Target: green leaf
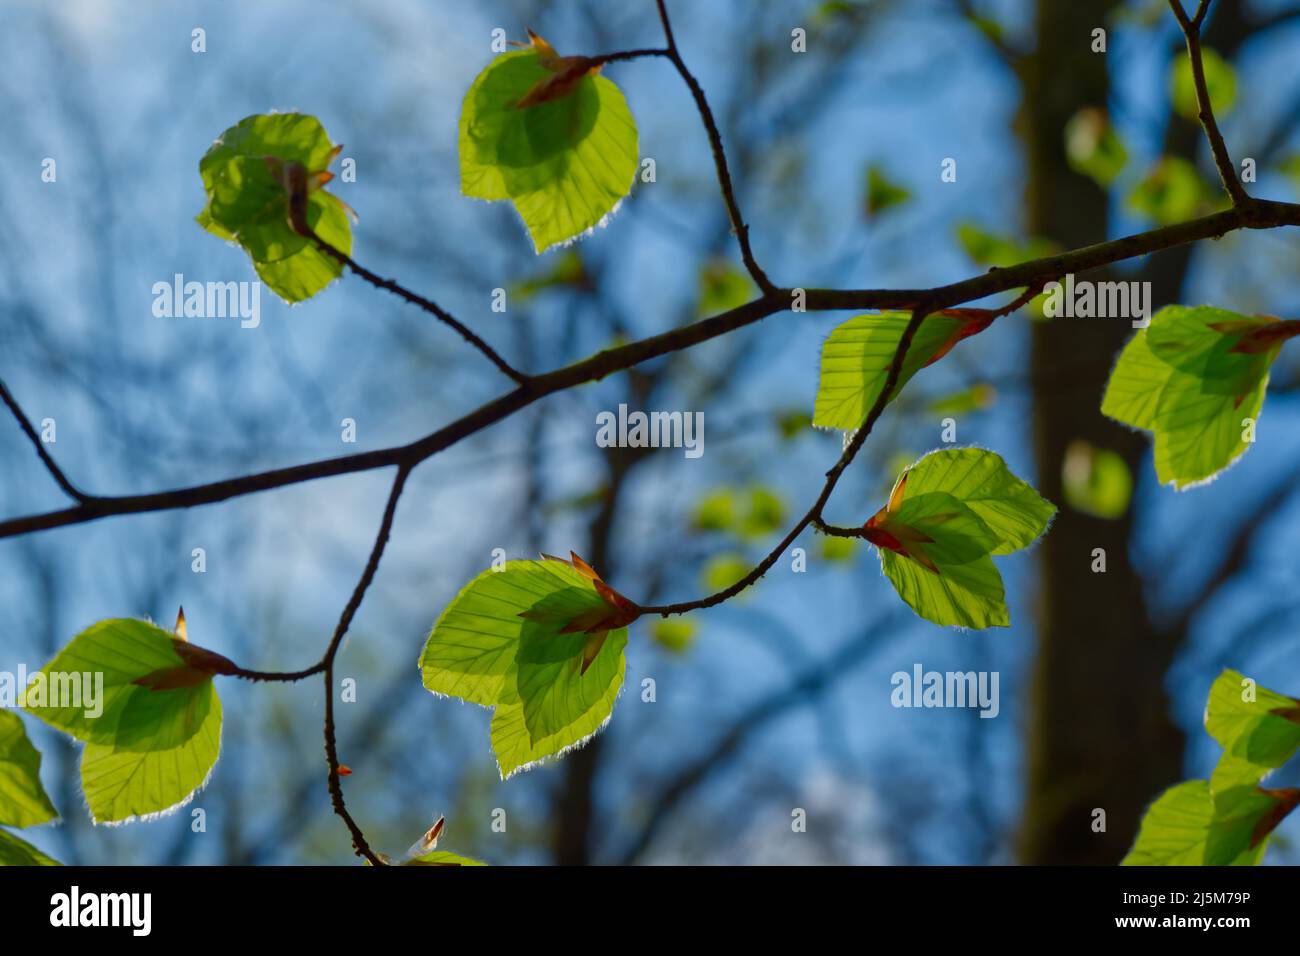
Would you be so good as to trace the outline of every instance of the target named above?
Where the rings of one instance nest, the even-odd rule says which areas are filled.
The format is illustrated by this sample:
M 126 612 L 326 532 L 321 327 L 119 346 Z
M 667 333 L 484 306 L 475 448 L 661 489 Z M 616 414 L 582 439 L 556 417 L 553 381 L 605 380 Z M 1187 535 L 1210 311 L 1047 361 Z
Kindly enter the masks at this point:
M 1181 490 L 1211 480 L 1245 453 L 1251 445 L 1245 438 L 1247 419 L 1258 421 L 1268 381 L 1266 375 L 1249 392 L 1238 399 L 1206 388 L 1206 380 L 1174 372 L 1162 392 L 1157 413 L 1154 458 L 1158 480 Z
M 663 648 L 673 653 L 682 653 L 688 649 L 693 642 L 697 629 L 695 621 L 689 618 L 678 618 L 676 619 L 660 619 L 655 621 L 651 630 L 652 638 Z
M 0 824 L 22 827 L 35 826 L 57 818 L 58 814 L 40 782 L 41 755 L 29 740 L 21 719 L 16 713 L 0 709 Z
M 944 415 L 956 415 L 971 414 L 991 407 L 997 399 L 996 389 L 992 385 L 981 383 L 940 397 L 931 401 L 926 408 L 930 413 Z
M 889 312 L 876 315 L 863 315 L 852 318 L 836 328 L 823 345 L 818 389 L 813 416 L 814 426 L 847 429 L 861 428 L 882 389 L 910 317 L 907 313 Z M 925 317 L 912 340 L 891 399 L 920 369 L 933 360 L 960 335 L 967 323 L 965 319 L 938 314 Z
M 906 203 L 911 197 L 910 190 L 890 180 L 878 165 L 873 164 L 867 168 L 865 189 L 864 206 L 868 218 L 874 218 L 884 211 Z
M 1099 449 L 1082 440 L 1075 440 L 1067 447 L 1062 466 L 1063 490 L 1065 500 L 1075 510 L 1097 517 L 1113 520 L 1123 516 L 1128 507 L 1132 490 L 1132 476 L 1126 461 L 1117 453 L 1109 449 Z
M 1280 342 L 1259 352 L 1236 351 L 1241 345 L 1243 337 L 1257 335 L 1268 330 L 1285 331 L 1276 319 L 1242 314 L 1207 306 L 1196 307 L 1168 306 L 1156 314 L 1147 331 L 1149 345 L 1155 357 L 1181 371 L 1210 381 L 1205 386 L 1220 393 L 1236 396 L 1249 390 L 1263 377 L 1274 359 Z
M 1212 794 L 1214 812 L 1206 843 L 1203 865 L 1257 865 L 1265 849 L 1269 835 L 1300 801 L 1300 790 L 1265 790 L 1251 786 L 1240 786 Z
M 323 241 L 346 254 L 351 252 L 351 230 L 345 207 L 335 196 L 317 187 L 311 174 L 325 174 L 336 150 L 317 118 L 299 113 L 251 115 L 225 131 L 202 158 L 199 168 L 208 202 L 196 219 L 202 227 L 221 238 L 238 243 L 249 254 L 262 281 L 289 303 L 312 297 L 341 274 L 341 264 L 291 227 L 288 217 L 289 191 L 272 167 L 297 163 L 308 173 L 306 222 Z
M 777 428 L 782 440 L 788 442 L 802 435 L 812 424 L 810 415 L 806 411 L 794 410 L 788 410 L 777 414 L 776 419 Z
M 733 528 L 737 521 L 737 505 L 734 492 L 730 489 L 722 488 L 707 492 L 696 505 L 692 519 L 692 528 L 701 531 L 726 531 Z
M 433 851 L 403 862 L 401 865 L 408 866 L 488 866 L 484 862 L 447 851 Z
M 978 628 L 1010 625 L 1002 581 L 990 555 L 1005 554 L 1027 547 L 1046 529 L 1056 509 L 1010 471 L 998 455 L 981 449 L 967 448 L 933 451 L 901 474 L 888 504 L 864 526 L 866 537 L 879 549 L 884 572 L 905 602 L 920 616 L 940 625 Z
M 1215 806 L 1206 780 L 1193 780 L 1176 785 L 1167 790 L 1148 808 L 1133 846 L 1120 865 L 1209 865 L 1207 850 L 1215 815 Z M 1224 855 L 1239 843 L 1240 831 L 1229 818 L 1216 834 L 1214 841 L 1214 858 L 1218 864 L 1243 865 L 1256 865 L 1264 850 L 1264 842 L 1224 859 Z
M 1180 157 L 1166 156 L 1161 159 L 1134 188 L 1128 198 L 1128 204 L 1136 212 L 1153 220 L 1160 225 L 1179 223 L 1207 212 L 1219 201 L 1218 193 L 1213 191 L 1191 162 Z
M 559 288 L 581 288 L 589 279 L 582 256 L 575 250 L 569 249 L 555 259 L 553 265 L 544 271 L 531 277 L 515 283 L 510 288 L 510 294 L 516 303 L 521 304 L 531 300 L 544 291 Z
M 1055 506 L 1041 497 L 1034 488 L 1013 474 L 998 454 L 979 448 L 957 448 L 934 451 L 923 457 L 907 469 L 906 494 L 910 496 L 931 492 L 944 492 L 953 496 L 974 512 L 993 533 L 995 542 L 985 553 L 1004 555 L 1026 548 L 1046 530 L 1056 511 Z
M 784 503 L 778 494 L 771 489 L 759 486 L 752 486 L 748 491 L 747 510 L 739 530 L 741 536 L 747 538 L 756 538 L 765 536 L 783 527 L 786 520 Z
M 502 779 L 506 779 L 519 771 L 528 769 L 552 757 L 560 756 L 572 749 L 579 747 L 598 732 L 609 719 L 615 702 L 622 685 L 624 661 L 621 642 L 618 646 L 618 668 L 613 678 L 592 707 L 552 734 L 535 741 L 526 724 L 523 705 L 517 692 L 509 689 L 497 705 L 491 722 L 490 735 Z M 606 655 L 615 639 L 612 634 L 600 654 Z
M 699 281 L 699 294 L 697 312 L 702 318 L 726 312 L 745 304 L 752 299 L 755 293 L 755 288 L 748 274 L 727 260 L 711 260 L 701 267 Z
M 823 560 L 833 563 L 849 563 L 857 556 L 858 542 L 851 538 L 832 536 L 825 536 L 819 539 L 819 552 Z
M 469 582 L 446 608 L 431 631 L 420 661 L 424 685 L 430 691 L 489 707 L 495 706 L 505 692 L 508 676 L 513 682 L 515 663 L 525 619 L 520 616 L 556 591 L 583 586 L 578 574 L 559 561 L 510 561 L 496 569 L 486 570 Z
M 1293 190 L 1300 195 L 1300 154 L 1293 154 L 1280 163 L 1278 169 L 1290 179 Z
M 963 565 L 940 566 L 940 574 L 934 574 L 909 559 L 882 548 L 880 552 L 882 569 L 904 601 L 921 617 L 940 625 L 984 629 L 996 626 L 1007 627 L 1010 623 L 1001 576 L 988 555 Z
M 746 577 L 750 572 L 753 565 L 741 555 L 734 553 L 725 553 L 709 557 L 700 573 L 704 587 L 712 592 L 724 590 Z
M 601 223 L 630 190 L 638 164 L 637 128 L 622 94 L 614 84 L 602 76 L 586 75 L 566 95 L 520 109 L 517 104 L 540 84 L 555 77 L 534 48 L 500 54 L 478 75 L 463 101 L 459 125 L 461 189 L 466 196 L 490 200 L 511 200 L 527 226 L 537 252 L 574 238 Z
M 563 560 L 509 561 L 499 570 L 486 570 L 467 584 L 439 618 L 430 635 L 420 661 L 426 689 L 495 708 L 490 738 L 503 777 L 582 743 L 605 724 L 622 683 L 627 627 L 610 629 L 583 672 L 584 653 L 599 638 L 588 631 L 560 632 L 584 617 L 610 610 L 592 582 Z
M 1139 331 L 1124 349 L 1108 383 L 1102 406 L 1103 413 L 1121 422 L 1154 433 L 1155 461 L 1158 479 L 1182 489 L 1211 479 L 1245 453 L 1256 430 L 1246 422 L 1257 423 L 1267 386 L 1269 365 L 1277 356 L 1282 341 L 1294 334 L 1291 325 L 1206 307 L 1192 308 L 1173 306 L 1158 311 L 1147 328 Z
M 992 233 L 972 223 L 967 222 L 956 225 L 957 238 L 963 249 L 975 264 L 983 266 L 1007 267 L 1023 261 L 1045 257 L 1054 253 L 1058 247 L 1049 241 L 1037 237 L 1025 242 L 1006 236 Z
M 1122 171 L 1127 161 L 1127 151 L 1104 110 L 1094 107 L 1088 107 L 1078 111 L 1067 124 L 1065 131 L 1066 151 L 1069 164 L 1075 171 L 1092 179 L 1104 188 L 1108 187 Z
M 172 747 L 194 736 L 206 715 L 208 699 L 203 686 L 221 665 L 214 663 L 210 669 L 194 668 L 182 653 L 209 653 L 193 648 L 150 622 L 132 619 L 109 619 L 96 623 L 79 634 L 32 678 L 26 690 L 26 710 L 34 716 L 82 741 L 148 750 Z M 152 675 L 193 671 L 194 685 L 159 691 L 140 683 Z M 212 654 L 212 661 L 228 663 Z
M 1292 758 L 1300 747 L 1300 701 L 1257 686 L 1237 671 L 1225 669 L 1216 680 L 1210 689 L 1205 716 L 1205 726 L 1210 735 L 1224 747 L 1225 756 L 1240 759 L 1261 768 L 1260 777 L 1269 770 L 1280 767 Z M 1223 777 L 1233 776 L 1231 764 L 1224 767 Z
M 1228 115 L 1235 105 L 1237 88 L 1235 69 L 1213 49 L 1202 47 L 1201 53 L 1207 90 L 1212 108 L 1219 119 Z M 1184 51 L 1179 53 L 1171 63 L 1170 81 L 1171 93 L 1174 109 L 1182 116 L 1194 122 L 1198 121 L 1199 106 L 1189 54 Z
M 192 711 L 202 715 L 192 735 L 183 742 L 157 749 L 138 749 L 150 743 L 142 740 L 134 748 L 88 743 L 83 754 L 81 768 L 82 789 L 95 823 L 122 823 L 159 817 L 187 804 L 196 792 L 206 784 L 220 751 L 222 712 L 219 699 L 209 680 L 198 690 Z M 179 691 L 163 691 L 159 694 L 175 694 Z
M 0 829 L 0 866 L 58 866 L 62 864 L 46 855 L 30 844 L 5 830 Z
M 112 619 L 99 622 L 81 633 L 33 678 L 26 691 L 26 709 L 34 716 L 87 743 L 81 762 L 82 786 L 95 822 L 121 822 L 162 814 L 183 804 L 205 783 L 220 750 L 221 706 L 211 680 L 215 673 L 229 673 L 234 666 L 220 656 L 187 643 L 149 622 L 130 619 Z M 74 696 L 72 687 L 84 688 Z
M 1140 329 L 1122 351 L 1116 366 L 1110 375 L 1101 408 L 1104 415 L 1133 427 L 1155 432 L 1160 396 L 1175 370 L 1169 364 L 1158 359 L 1152 351 L 1147 338 L 1147 329 Z
M 582 668 L 584 650 L 592 637 L 586 632 L 561 633 L 563 626 L 588 611 L 604 606 L 591 588 L 572 587 L 550 594 L 532 608 L 532 613 L 547 615 L 544 619 L 527 619 L 521 632 L 516 660 L 516 688 L 523 707 L 525 722 L 532 743 L 558 735 L 598 705 L 611 682 L 621 683 L 627 634 L 626 627 L 609 632 L 595 657 L 584 672 Z

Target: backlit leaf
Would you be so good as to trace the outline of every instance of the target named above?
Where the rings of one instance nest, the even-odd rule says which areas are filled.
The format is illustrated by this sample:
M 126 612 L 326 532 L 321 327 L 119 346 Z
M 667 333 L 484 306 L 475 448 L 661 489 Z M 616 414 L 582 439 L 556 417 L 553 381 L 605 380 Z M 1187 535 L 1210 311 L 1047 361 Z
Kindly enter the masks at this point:
M 57 818 L 58 814 L 42 785 L 40 778 L 41 756 L 28 738 L 21 719 L 18 714 L 0 708 L 0 824 L 22 827 L 35 826 Z
M 990 555 L 1008 553 L 1029 546 L 1046 528 L 1056 510 L 1024 482 L 1012 475 L 999 456 L 981 449 L 941 449 L 926 456 L 900 475 L 888 502 L 864 526 L 864 536 L 879 549 L 883 571 L 903 599 L 919 616 L 941 625 L 978 628 L 1010 625 L 1002 581 Z
M 249 255 L 262 281 L 285 300 L 293 303 L 312 297 L 342 273 L 339 263 L 291 225 L 291 195 L 300 193 L 302 219 L 325 242 L 346 254 L 351 254 L 351 229 L 344 203 L 320 187 L 331 178 L 327 168 L 341 147 L 335 147 L 316 117 L 295 113 L 251 115 L 223 133 L 200 161 L 200 172 L 207 195 L 207 204 L 197 218 L 201 226 L 223 239 L 239 243 Z
M 838 326 L 823 344 L 818 388 L 812 424 L 822 427 L 853 429 L 860 427 L 880 394 L 910 318 L 909 314 L 896 312 L 857 316 Z M 988 323 L 978 319 L 936 314 L 925 317 L 913 337 L 891 399 L 923 367 L 940 357 L 963 337 L 977 332 Z
M 1213 49 L 1202 47 L 1201 51 L 1202 63 L 1211 106 L 1216 116 L 1221 119 L 1232 111 L 1236 101 L 1237 87 L 1235 69 Z M 1198 121 L 1199 106 L 1189 54 L 1181 50 L 1170 65 L 1170 83 L 1172 99 L 1175 110 L 1184 117 L 1194 122 Z
M 28 685 L 26 708 L 31 714 L 87 743 L 80 762 L 83 791 L 95 822 L 122 822 L 163 814 L 185 803 L 206 781 L 220 751 L 221 707 L 212 682 L 213 675 L 230 672 L 234 666 L 221 656 L 187 642 L 148 622 L 128 618 L 101 621 L 75 637 Z M 76 684 L 96 687 L 94 708 L 84 688 L 79 699 L 68 695 Z M 97 681 L 102 674 L 102 695 Z
M 1121 865 L 1209 865 L 1207 854 L 1215 812 L 1207 781 L 1193 780 L 1176 785 L 1167 790 L 1148 808 L 1133 846 Z M 1263 854 L 1264 846 L 1262 842 L 1253 848 L 1246 848 L 1229 858 L 1216 861 L 1221 865 L 1255 865 Z M 1215 857 L 1226 852 L 1239 841 L 1223 834 L 1216 836 Z
M 1154 459 L 1159 480 L 1181 489 L 1211 479 L 1246 452 L 1254 436 L 1268 381 L 1268 368 L 1285 340 L 1300 331 L 1300 326 L 1263 317 L 1251 317 L 1208 307 L 1190 308 L 1171 306 L 1157 312 L 1148 328 L 1140 330 L 1124 349 L 1108 383 L 1102 406 L 1103 413 L 1121 422 L 1154 433 Z
M 61 864 L 40 851 L 35 847 L 6 830 L 0 829 L 0 866 L 57 866 Z
M 562 94 L 529 105 L 533 91 L 560 76 L 535 48 L 505 53 L 495 58 L 477 77 L 463 101 L 459 127 L 461 187 L 464 195 L 489 200 L 511 200 L 523 219 L 538 252 L 574 238 L 602 222 L 630 190 L 638 164 L 637 129 L 622 94 L 611 81 L 589 72 L 564 73 L 568 85 Z
M 427 689 L 495 708 L 490 737 L 503 778 L 585 741 L 605 724 L 622 684 L 627 625 L 640 611 L 607 586 L 576 555 L 573 560 L 509 561 L 499 570 L 487 570 L 468 583 L 435 624 L 420 661 Z
M 1267 770 L 1280 767 L 1293 757 L 1300 746 L 1300 701 L 1249 683 L 1238 671 L 1224 670 L 1211 687 L 1205 714 L 1205 726 L 1210 735 L 1224 747 L 1225 755 L 1244 760 Z

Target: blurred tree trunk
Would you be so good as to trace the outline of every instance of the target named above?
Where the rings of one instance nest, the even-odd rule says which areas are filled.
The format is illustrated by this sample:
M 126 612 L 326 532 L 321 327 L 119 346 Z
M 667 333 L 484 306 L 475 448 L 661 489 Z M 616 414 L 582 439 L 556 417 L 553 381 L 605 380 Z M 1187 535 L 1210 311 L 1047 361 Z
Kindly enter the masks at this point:
M 1171 721 L 1163 682 L 1176 642 L 1153 627 L 1147 612 L 1141 580 L 1130 563 L 1131 514 L 1113 522 L 1080 514 L 1062 503 L 1062 464 L 1067 445 L 1077 438 L 1118 452 L 1138 476 L 1147 440 L 1101 417 L 1100 395 L 1116 355 L 1133 330 L 1125 319 L 1059 319 L 1035 324 L 1032 333 L 1033 432 L 1040 489 L 1061 508 L 1055 524 L 1039 547 L 1038 653 L 1034 664 L 1026 747 L 1027 779 L 1019 854 L 1029 864 L 1114 864 L 1126 852 L 1146 804 L 1181 775 L 1184 738 Z M 1092 29 L 1105 26 L 1117 0 L 1085 3 L 1038 0 L 1035 51 L 1024 60 L 1021 129 L 1027 152 L 1027 231 L 1075 248 L 1107 239 L 1107 196 L 1094 182 L 1073 172 L 1066 161 L 1063 130 L 1076 109 L 1108 104 L 1108 55 L 1092 52 Z M 1106 811 L 1106 832 L 1092 830 L 1095 809 Z M 1097 548 L 1105 551 L 1106 573 L 1091 571 Z

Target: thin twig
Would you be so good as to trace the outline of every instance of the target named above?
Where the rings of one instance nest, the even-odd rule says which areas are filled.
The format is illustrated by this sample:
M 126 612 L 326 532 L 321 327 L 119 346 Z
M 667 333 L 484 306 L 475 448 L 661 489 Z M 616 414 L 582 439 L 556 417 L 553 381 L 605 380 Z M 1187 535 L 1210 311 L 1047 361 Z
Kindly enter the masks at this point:
M 236 668 L 227 675 L 254 682 L 295 682 L 303 680 L 322 672 L 325 666 L 323 662 L 319 662 L 306 669 L 294 672 L 272 672 L 251 670 L 240 667 Z
M 1201 44 L 1200 30 L 1209 8 L 1210 0 L 1201 0 L 1195 16 L 1190 19 L 1179 0 L 1168 0 L 1185 38 L 1198 104 L 1198 117 L 1206 135 L 1223 186 L 1235 207 L 1247 207 L 1252 201 L 1237 175 L 1236 169 L 1214 115 L 1205 74 Z
M 384 865 L 383 861 L 371 849 L 360 828 L 347 809 L 341 788 L 334 716 L 334 669 L 335 659 L 344 637 L 375 575 L 390 536 L 397 504 L 411 470 L 404 466 L 399 468 L 393 482 L 378 532 L 367 563 L 349 600 L 342 613 L 322 662 L 325 688 L 324 741 L 328 767 L 328 786 L 334 811 L 343 819 L 351 834 L 354 847 L 358 855 L 363 856 L 374 866 Z
M 880 393 L 859 429 L 836 463 L 826 474 L 826 480 L 820 493 L 813 505 L 769 554 L 745 576 L 730 586 L 703 598 L 674 604 L 642 607 L 643 614 L 657 613 L 663 616 L 686 613 L 694 610 L 708 608 L 724 602 L 757 582 L 780 558 L 807 526 L 821 519 L 821 514 L 842 474 L 858 453 L 890 400 L 900 377 L 906 354 L 917 330 L 929 312 L 925 306 L 914 310 L 903 332 Z
M 72 484 L 49 454 L 31 422 L 4 382 L 0 379 L 0 398 L 9 409 L 32 444 L 40 460 L 62 491 L 70 497 L 79 502 L 85 502 L 90 498 Z
M 756 261 L 751 247 L 748 229 L 740 210 L 729 170 L 719 129 L 702 87 L 687 67 L 678 48 L 664 0 L 655 0 L 667 44 L 667 55 L 691 92 L 709 139 L 720 187 L 732 227 L 737 237 L 745 267 L 765 297 L 774 295 L 779 291 Z
M 479 351 L 503 373 L 521 386 L 527 384 L 529 377 L 514 368 L 502 358 L 500 354 L 469 328 L 436 303 L 426 297 L 407 289 L 394 280 L 381 277 L 358 263 L 349 255 L 336 248 L 309 230 L 308 237 L 324 252 L 373 286 L 387 291 L 431 314 L 454 330 Z
M 654 57 L 671 58 L 671 50 L 664 48 L 641 48 L 598 55 L 589 58 L 589 66 L 598 68 L 608 63 L 627 61 L 643 58 Z

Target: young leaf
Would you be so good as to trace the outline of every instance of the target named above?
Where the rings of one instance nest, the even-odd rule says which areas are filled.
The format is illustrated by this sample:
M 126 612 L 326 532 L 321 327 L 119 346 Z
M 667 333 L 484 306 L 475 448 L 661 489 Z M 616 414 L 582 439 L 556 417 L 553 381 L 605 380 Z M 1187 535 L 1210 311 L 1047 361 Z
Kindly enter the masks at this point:
M 1202 47 L 1201 52 L 1202 64 L 1208 93 L 1214 112 L 1221 118 L 1229 114 L 1235 105 L 1237 88 L 1235 69 L 1214 50 Z M 1179 53 L 1172 61 L 1170 67 L 1170 80 L 1171 96 L 1175 110 L 1184 117 L 1194 122 L 1198 121 L 1200 108 L 1189 54 L 1184 51 Z
M 490 733 L 503 777 L 580 743 L 605 724 L 622 683 L 628 624 L 640 614 L 638 607 L 604 583 L 586 563 L 573 554 L 571 562 L 558 559 L 508 562 L 501 571 L 484 571 L 462 590 L 435 624 L 420 661 L 425 685 L 428 690 L 496 708 Z
M 1077 439 L 1068 444 L 1062 464 L 1063 495 L 1067 503 L 1077 511 L 1110 520 L 1121 518 L 1129 506 L 1132 490 L 1132 474 L 1124 457 L 1109 449 L 1097 448 L 1083 440 Z
M 700 270 L 697 312 L 700 317 L 712 316 L 739 307 L 753 298 L 755 291 L 754 285 L 748 274 L 726 259 L 712 259 L 703 264 Z
M 573 238 L 598 225 L 630 191 L 638 163 L 637 129 L 621 92 L 583 57 L 560 57 L 544 41 L 532 34 L 531 48 L 500 55 L 479 74 L 462 102 L 459 127 L 461 185 L 464 195 L 489 200 L 511 200 L 524 221 L 538 253 Z
M 225 131 L 202 158 L 199 169 L 209 201 L 196 220 L 209 232 L 243 246 L 263 281 L 286 301 L 295 302 L 310 298 L 341 274 L 341 264 L 304 235 L 308 228 L 326 243 L 350 255 L 352 237 L 345 204 L 322 188 L 332 177 L 327 168 L 342 147 L 333 145 L 317 118 L 299 113 L 252 115 Z
M 905 203 L 911 198 L 911 192 L 906 188 L 890 180 L 882 168 L 873 163 L 867 169 L 863 203 L 864 209 L 868 218 L 873 219 L 882 212 Z
M 688 650 L 694 640 L 697 629 L 696 622 L 688 617 L 680 619 L 664 619 L 656 620 L 652 628 L 652 637 L 656 643 L 669 652 L 679 654 Z
M 1191 780 L 1174 786 L 1164 792 L 1147 810 L 1132 848 L 1120 865 L 1255 865 L 1263 854 L 1265 844 L 1262 840 L 1253 846 L 1241 846 L 1240 829 L 1229 814 L 1214 837 L 1213 864 L 1207 856 L 1215 814 L 1215 806 L 1206 780 Z
M 528 728 L 520 695 L 513 688 L 505 692 L 495 709 L 490 728 L 491 741 L 502 779 L 580 746 L 602 729 L 609 719 L 622 684 L 625 662 L 623 651 L 626 641 L 626 631 L 610 636 L 600 653 L 614 662 L 613 674 L 598 698 L 587 710 L 573 717 L 569 723 L 559 727 L 558 721 L 547 721 L 547 726 L 555 727 L 554 732 L 536 739 Z M 609 668 L 592 667 L 587 676 L 605 674 Z
M 182 742 L 160 748 L 138 749 L 152 744 L 145 740 L 130 748 L 91 743 L 86 744 L 81 763 L 82 789 L 95 823 L 122 823 L 162 816 L 184 805 L 206 784 L 220 751 L 222 712 L 219 700 L 210 680 L 196 691 L 195 714 L 202 714 L 193 733 Z M 170 739 L 160 729 L 158 740 Z M 180 691 L 162 691 L 174 695 Z
M 121 822 L 164 813 L 185 802 L 205 781 L 220 752 L 221 705 L 212 684 L 213 675 L 232 672 L 234 665 L 221 656 L 191 644 L 150 623 L 128 618 L 101 621 L 79 634 L 33 678 L 26 691 L 26 709 L 35 716 L 87 743 L 81 762 L 82 786 L 95 822 Z
M 1208 866 L 1235 865 L 1240 861 L 1255 865 L 1259 862 L 1271 833 L 1300 802 L 1300 789 L 1267 790 L 1251 786 L 1241 786 L 1212 794 L 1214 812 L 1207 838 L 1203 864 Z
M 0 829 L 0 866 L 58 866 L 62 864 L 43 853 L 30 844 L 5 830 Z
M 1044 532 L 1055 514 L 1056 507 L 1041 497 L 1034 488 L 1013 474 L 998 454 L 979 448 L 956 448 L 933 452 L 923 457 L 906 470 L 908 495 L 936 491 L 950 493 L 977 514 L 995 534 L 998 543 L 988 552 L 994 555 L 1005 555 L 1026 548 Z
M 1096 107 L 1085 107 L 1077 112 L 1066 125 L 1065 136 L 1067 159 L 1072 169 L 1091 178 L 1104 188 L 1108 187 L 1122 171 L 1127 162 L 1127 150 L 1105 111 Z
M 903 472 L 894 486 L 889 502 L 864 525 L 863 536 L 879 549 L 883 571 L 903 599 L 920 616 L 937 624 L 982 629 L 994 626 L 1010 626 L 1001 577 L 990 557 L 1026 548 L 1046 529 L 1056 509 L 1025 483 L 1012 474 L 998 455 L 979 449 L 945 449 L 931 453 Z
M 29 740 L 21 719 L 18 715 L 7 710 L 0 710 L 0 824 L 22 827 L 35 826 L 57 818 L 58 814 L 40 782 L 41 755 Z
M 1247 680 L 1236 670 L 1224 670 L 1210 689 L 1205 716 L 1205 726 L 1210 735 L 1224 747 L 1225 757 L 1245 762 L 1258 770 L 1255 781 L 1272 769 L 1280 767 L 1292 758 L 1300 747 L 1300 701 L 1257 686 L 1247 700 Z M 1216 774 L 1221 781 L 1240 780 L 1250 775 L 1248 769 L 1236 767 L 1230 762 L 1222 762 Z
M 1267 386 L 1269 368 L 1285 340 L 1300 333 L 1300 323 L 1282 322 L 1270 317 L 1251 317 L 1208 307 L 1190 308 L 1171 306 L 1155 314 L 1148 328 L 1140 330 L 1124 349 L 1108 383 L 1102 406 L 1103 413 L 1117 420 L 1154 433 L 1154 458 L 1159 480 L 1182 489 L 1211 479 L 1243 454 L 1250 445 Z
M 1211 209 L 1219 199 L 1218 195 L 1201 176 L 1194 164 L 1179 156 L 1167 156 L 1161 158 L 1133 189 L 1128 198 L 1128 205 L 1136 212 L 1164 225 L 1185 221 Z
M 444 831 L 445 817 L 439 817 L 434 823 L 408 850 L 397 865 L 410 866 L 487 866 L 483 862 L 453 853 L 436 849 L 438 842 Z M 388 857 L 381 855 L 385 862 L 393 863 Z
M 894 312 L 854 317 L 836 328 L 823 345 L 818 389 L 812 423 L 821 427 L 859 429 L 881 392 L 910 317 L 907 313 Z M 920 369 L 939 359 L 959 341 L 986 328 L 991 320 L 982 313 L 964 315 L 953 312 L 928 315 L 915 333 L 902 366 L 891 400 Z
M 409 866 L 487 866 L 488 864 L 478 860 L 446 851 L 434 851 L 406 861 L 400 865 Z
M 234 666 L 224 658 L 176 639 L 174 635 L 149 622 L 132 619 L 110 619 L 96 623 L 79 634 L 29 682 L 26 697 L 27 712 L 82 741 L 142 750 L 163 749 L 182 743 L 195 734 L 206 716 L 210 700 L 205 691 L 215 673 L 229 673 Z M 102 676 L 102 695 L 96 693 Z

